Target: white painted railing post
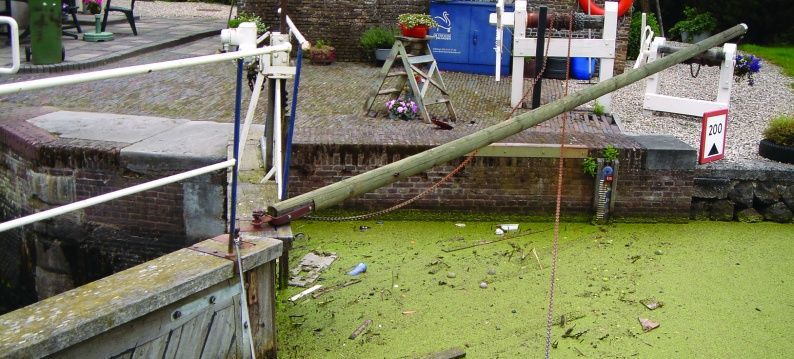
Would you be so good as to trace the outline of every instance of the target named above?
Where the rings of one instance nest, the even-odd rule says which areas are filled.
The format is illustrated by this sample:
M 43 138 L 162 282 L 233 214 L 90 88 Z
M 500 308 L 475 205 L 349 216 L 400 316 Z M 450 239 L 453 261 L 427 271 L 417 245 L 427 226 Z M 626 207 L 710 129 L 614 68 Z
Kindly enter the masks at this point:
M 527 2 L 523 0 L 515 1 L 514 19 L 513 52 L 513 67 L 511 81 L 511 107 L 515 107 L 519 105 L 523 97 L 524 87 L 524 57 L 516 55 L 516 49 L 519 48 L 519 41 L 525 39 L 526 35 L 527 17 Z
M 10 28 L 11 52 L 12 60 L 12 64 L 10 68 L 0 68 L 0 74 L 16 74 L 20 67 L 19 37 L 18 30 L 18 25 L 14 18 L 10 17 L 2 16 L 0 19 L 0 24 L 7 24 Z

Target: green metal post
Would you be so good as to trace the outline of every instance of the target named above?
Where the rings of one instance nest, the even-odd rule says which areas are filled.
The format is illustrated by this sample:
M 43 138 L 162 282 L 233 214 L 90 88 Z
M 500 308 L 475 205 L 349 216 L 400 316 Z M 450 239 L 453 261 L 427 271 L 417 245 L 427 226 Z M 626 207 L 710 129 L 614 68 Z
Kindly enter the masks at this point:
M 746 33 L 747 25 L 740 24 L 700 42 L 657 60 L 552 102 L 531 111 L 447 143 L 367 172 L 271 205 L 268 209 L 269 215 L 280 216 L 307 204 L 313 204 L 315 210 L 327 208 L 337 204 L 348 198 L 365 193 L 427 170 L 437 165 L 445 163 L 534 126 L 581 105 L 689 59 L 714 47 Z
M 29 0 L 32 63 L 36 65 L 44 65 L 60 63 L 62 58 L 61 1 L 49 0 Z

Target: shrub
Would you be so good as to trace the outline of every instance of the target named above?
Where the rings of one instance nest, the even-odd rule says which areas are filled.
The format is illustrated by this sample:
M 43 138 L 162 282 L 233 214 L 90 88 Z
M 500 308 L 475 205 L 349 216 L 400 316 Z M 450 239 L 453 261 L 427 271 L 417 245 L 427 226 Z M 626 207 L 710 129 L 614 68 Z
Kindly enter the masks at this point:
M 394 37 L 396 34 L 396 30 L 388 29 L 381 27 L 374 27 L 367 30 L 361 35 L 360 40 L 361 46 L 366 50 L 371 51 L 376 49 L 391 48 L 394 42 Z
M 588 157 L 584 159 L 582 164 L 583 172 L 593 177 L 595 177 L 597 169 L 597 162 L 594 158 L 590 157 Z
M 706 32 L 712 32 L 716 27 L 716 19 L 708 12 L 701 12 L 694 8 L 687 6 L 684 10 L 684 19 L 676 23 L 670 30 L 671 34 L 684 36 L 681 33 L 687 33 L 691 37 L 699 33 Z M 687 39 L 682 38 L 682 40 L 687 41 Z
M 258 16 L 250 13 L 244 12 L 240 12 L 235 18 L 228 21 L 229 28 L 237 28 L 241 23 L 246 22 L 252 22 L 256 24 L 258 34 L 262 34 L 267 31 L 267 27 L 262 19 Z
M 640 29 L 642 21 L 641 16 L 641 12 L 635 12 L 632 16 L 628 43 L 627 58 L 630 59 L 634 59 L 638 56 L 640 47 L 641 29 Z M 646 21 L 648 27 L 650 26 L 655 36 L 661 36 L 660 32 L 660 28 L 657 21 L 655 13 L 648 13 Z
M 605 111 L 605 109 L 604 105 L 595 100 L 594 103 L 593 108 L 593 112 L 594 114 L 599 116 L 604 115 Z
M 768 125 L 764 132 L 764 138 L 775 143 L 786 146 L 794 147 L 794 116 L 786 115 L 780 115 L 780 116 L 773 118 Z
M 602 150 L 602 154 L 605 160 L 611 162 L 617 159 L 619 152 L 620 151 L 611 144 L 609 144 Z

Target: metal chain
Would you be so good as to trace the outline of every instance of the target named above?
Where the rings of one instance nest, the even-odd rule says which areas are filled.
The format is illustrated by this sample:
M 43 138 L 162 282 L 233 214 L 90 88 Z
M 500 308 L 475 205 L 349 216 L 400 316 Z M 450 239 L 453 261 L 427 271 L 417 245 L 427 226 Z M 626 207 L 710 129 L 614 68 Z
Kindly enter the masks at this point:
M 337 222 L 342 221 L 362 220 L 378 216 L 396 210 L 414 202 L 429 193 L 452 177 L 463 169 L 467 164 L 473 160 L 478 150 L 475 150 L 466 157 L 456 168 L 434 184 L 409 200 L 402 202 L 383 210 L 366 214 L 346 217 L 328 217 L 304 216 L 304 218 L 313 220 Z
M 547 313 L 545 359 L 549 359 L 550 355 L 552 334 L 554 298 L 558 252 L 560 221 L 561 203 L 564 172 L 564 151 L 566 139 L 566 124 L 568 112 L 564 112 L 562 116 L 560 136 L 560 152 L 558 162 L 557 187 L 554 230 L 553 235 L 552 260 L 550 275 L 549 303 Z M 572 39 L 572 21 L 569 25 L 568 48 L 566 72 L 564 91 L 564 96 L 568 95 L 570 71 L 570 59 Z
M 360 215 L 350 216 L 323 217 L 321 216 L 304 216 L 303 218 L 320 221 L 335 222 L 362 220 L 379 216 L 393 211 L 399 209 L 412 203 L 426 195 L 445 182 L 450 178 L 459 172 L 474 159 L 477 152 L 476 149 L 466 157 L 460 165 L 440 180 L 414 197 L 406 201 L 397 204 L 391 207 L 378 211 Z M 536 81 L 540 81 L 541 76 L 545 70 L 547 62 L 551 39 L 551 31 L 548 31 L 546 38 L 546 45 L 544 59 L 540 70 L 532 80 L 533 85 Z M 533 86 L 528 86 L 517 106 L 512 107 L 510 112 L 505 116 L 503 120 L 511 118 L 517 109 L 520 108 L 524 101 L 528 96 Z M 553 13 L 551 22 L 549 25 L 549 30 L 553 29 L 557 14 Z

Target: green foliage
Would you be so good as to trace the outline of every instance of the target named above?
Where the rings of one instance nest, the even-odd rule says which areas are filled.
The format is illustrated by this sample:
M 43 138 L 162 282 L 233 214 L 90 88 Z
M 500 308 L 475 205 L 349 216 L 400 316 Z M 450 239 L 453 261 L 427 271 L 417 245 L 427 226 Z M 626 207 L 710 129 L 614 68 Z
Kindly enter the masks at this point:
M 642 21 L 641 12 L 635 12 L 632 16 L 628 43 L 627 58 L 630 59 L 634 59 L 638 56 L 640 47 L 641 29 L 640 29 Z M 660 28 L 654 13 L 648 13 L 646 21 L 648 27 L 650 26 L 655 36 L 661 36 L 660 32 Z
M 764 132 L 764 138 L 781 145 L 794 147 L 794 116 L 786 115 L 780 115 L 771 120 Z
M 602 151 L 602 156 L 603 156 L 605 160 L 610 162 L 616 160 L 619 154 L 619 150 L 616 148 L 611 144 L 608 144 Z
M 670 34 L 682 36 L 684 35 L 681 33 L 687 33 L 690 37 L 703 32 L 712 32 L 716 27 L 716 20 L 712 14 L 708 12 L 701 12 L 695 8 L 688 6 L 684 8 L 684 19 L 676 23 L 670 30 Z M 688 40 L 681 38 L 685 41 Z
M 396 30 L 380 27 L 374 27 L 365 31 L 360 38 L 360 43 L 365 50 L 371 51 L 377 49 L 392 48 L 394 41 L 394 37 L 396 34 Z
M 229 28 L 237 28 L 241 23 L 246 22 L 252 22 L 256 24 L 258 34 L 262 34 L 267 31 L 267 27 L 262 19 L 258 16 L 250 13 L 245 12 L 241 12 L 233 19 L 229 20 L 228 24 Z
M 588 157 L 583 160 L 582 167 L 584 173 L 589 175 L 593 177 L 595 177 L 598 165 L 597 166 L 597 162 L 593 157 Z
M 605 112 L 605 107 L 596 100 L 597 101 L 594 101 L 593 113 L 599 116 L 603 115 Z
M 434 21 L 430 15 L 426 14 L 412 14 L 408 13 L 406 14 L 402 14 L 398 16 L 398 23 L 408 28 L 412 28 L 419 25 L 423 25 L 428 27 L 432 29 L 439 25 Z
M 330 43 L 325 40 L 319 38 L 313 47 L 314 49 L 321 50 L 332 47 L 331 46 Z

